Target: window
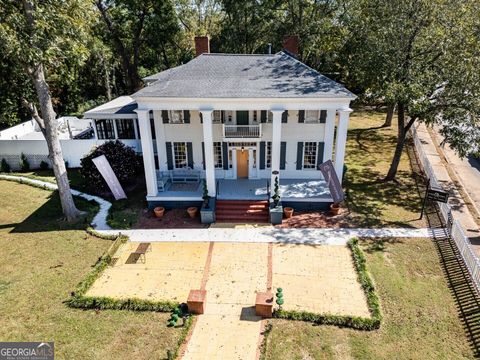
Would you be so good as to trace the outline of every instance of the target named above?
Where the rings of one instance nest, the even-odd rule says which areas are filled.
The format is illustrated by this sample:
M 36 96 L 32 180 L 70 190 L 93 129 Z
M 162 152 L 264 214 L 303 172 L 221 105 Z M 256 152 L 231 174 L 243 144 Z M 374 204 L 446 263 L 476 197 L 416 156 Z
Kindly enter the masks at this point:
M 271 168 L 271 162 L 272 148 L 272 144 L 271 142 L 267 142 L 266 144 L 265 159 L 265 164 L 266 168 Z
M 273 113 L 270 111 L 268 111 L 267 122 L 268 123 L 272 123 L 273 121 Z
M 254 122 L 258 122 L 258 112 L 259 111 L 255 110 L 253 112 L 253 120 Z
M 100 119 L 102 120 L 97 120 L 95 121 L 97 130 L 97 133 L 98 139 L 115 139 L 115 134 L 113 124 L 113 120 L 109 119 Z
M 184 123 L 183 112 L 182 110 L 170 110 L 169 113 L 169 117 L 170 121 L 168 122 L 176 124 L 183 123 Z
M 215 168 L 220 169 L 224 168 L 223 167 L 222 148 L 222 143 L 220 142 L 215 142 L 213 143 L 214 155 L 214 164 Z
M 132 119 L 116 119 L 116 123 L 118 136 L 119 139 L 135 139 L 135 135 L 134 124 Z
M 213 123 L 222 123 L 223 121 L 223 111 L 219 110 L 214 110 L 213 113 Z
M 174 167 L 177 168 L 185 168 L 188 166 L 187 159 L 187 146 L 185 142 L 174 142 L 173 145 L 174 163 Z
M 228 122 L 232 122 L 233 118 L 233 112 L 231 111 L 225 111 L 225 115 L 224 115 Z
M 317 153 L 317 143 L 315 142 L 305 142 L 304 145 L 303 167 L 303 169 L 315 169 L 316 167 Z
M 319 121 L 319 111 L 317 110 L 306 110 L 305 113 L 305 123 L 318 123 Z

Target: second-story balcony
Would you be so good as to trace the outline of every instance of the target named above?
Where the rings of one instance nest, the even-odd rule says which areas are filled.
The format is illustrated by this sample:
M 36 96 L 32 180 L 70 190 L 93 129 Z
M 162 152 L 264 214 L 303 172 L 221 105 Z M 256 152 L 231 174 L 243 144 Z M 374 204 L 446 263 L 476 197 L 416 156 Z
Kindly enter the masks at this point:
M 238 138 L 236 139 L 243 138 L 260 138 L 262 135 L 262 130 L 261 123 L 257 125 L 223 125 L 223 137 L 231 139 Z

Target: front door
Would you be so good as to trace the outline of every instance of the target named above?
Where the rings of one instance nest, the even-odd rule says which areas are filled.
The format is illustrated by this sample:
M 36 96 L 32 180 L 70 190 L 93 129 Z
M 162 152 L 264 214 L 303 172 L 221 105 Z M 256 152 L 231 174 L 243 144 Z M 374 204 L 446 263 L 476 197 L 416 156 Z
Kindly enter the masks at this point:
M 236 124 L 239 125 L 249 125 L 249 112 L 247 111 L 237 111 L 236 114 Z
M 248 178 L 248 159 L 249 155 L 247 154 L 250 153 L 246 150 L 237 150 L 237 157 L 236 155 L 237 161 L 237 178 Z

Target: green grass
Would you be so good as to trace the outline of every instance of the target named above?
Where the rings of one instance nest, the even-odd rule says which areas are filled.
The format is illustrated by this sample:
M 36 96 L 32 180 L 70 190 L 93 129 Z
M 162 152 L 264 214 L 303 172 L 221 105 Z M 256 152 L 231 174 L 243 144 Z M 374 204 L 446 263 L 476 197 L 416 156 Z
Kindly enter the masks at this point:
M 113 242 L 88 235 L 84 230 L 85 222 L 70 225 L 62 221 L 58 196 L 51 192 L 9 181 L 0 181 L 0 340 L 5 341 L 55 341 L 56 356 L 60 359 L 131 359 L 133 355 L 138 359 L 165 358 L 167 349 L 175 350 L 183 330 L 165 327 L 169 314 L 164 313 L 105 310 L 81 310 L 69 308 L 64 302 L 79 282 L 90 272 L 91 268 Z M 92 204 L 80 200 L 77 204 L 83 210 L 92 210 Z
M 429 239 L 406 239 L 386 241 L 379 246 L 377 241 L 360 241 L 366 253 L 368 267 L 376 284 L 376 290 L 379 296 L 383 314 L 383 320 L 379 330 L 371 331 L 360 331 L 329 326 L 317 326 L 304 322 L 280 320 L 272 320 L 273 327 L 266 343 L 266 359 L 382 359 L 471 359 L 475 356 L 470 348 L 455 305 L 440 266 L 434 245 Z
M 344 184 L 347 190 L 350 207 L 353 212 L 351 221 L 362 227 L 418 227 L 425 226 L 424 222 L 418 220 L 420 212 L 422 199 L 417 190 L 407 153 L 405 151 L 402 157 L 397 177 L 397 182 L 391 182 L 385 183 L 378 180 L 386 176 L 394 153 L 397 129 L 395 121 L 391 128 L 380 128 L 384 121 L 385 114 L 380 112 L 374 112 L 354 111 L 351 117 L 349 128 L 345 162 L 348 168 L 345 178 Z

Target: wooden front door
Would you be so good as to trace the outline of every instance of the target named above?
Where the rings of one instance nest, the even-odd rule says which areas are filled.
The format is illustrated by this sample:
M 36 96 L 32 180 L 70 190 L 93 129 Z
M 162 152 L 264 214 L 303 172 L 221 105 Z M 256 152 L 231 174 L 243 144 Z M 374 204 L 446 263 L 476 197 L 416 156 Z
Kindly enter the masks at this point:
M 248 178 L 248 151 L 246 150 L 237 150 L 237 178 Z
M 237 111 L 236 114 L 236 124 L 239 125 L 249 125 L 249 112 L 247 111 Z

